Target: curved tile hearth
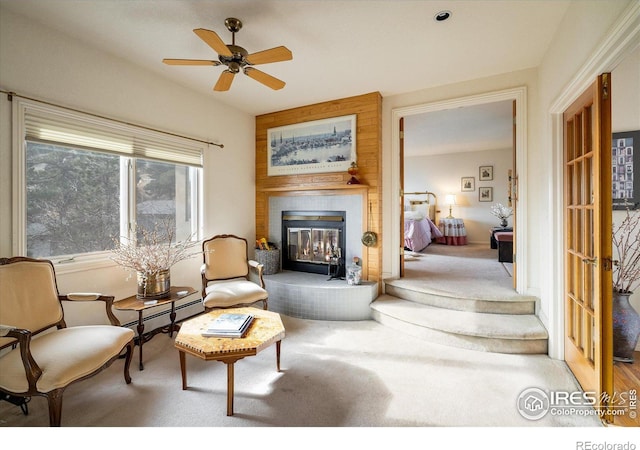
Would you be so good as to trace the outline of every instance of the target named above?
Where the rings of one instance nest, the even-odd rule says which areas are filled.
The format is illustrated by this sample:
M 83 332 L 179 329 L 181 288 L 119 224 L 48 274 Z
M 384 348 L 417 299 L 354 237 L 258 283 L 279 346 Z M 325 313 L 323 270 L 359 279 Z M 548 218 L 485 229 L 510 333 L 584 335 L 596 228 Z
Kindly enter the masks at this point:
M 271 275 L 264 275 L 265 287 L 269 293 L 269 310 L 302 319 L 350 321 L 371 319 L 372 313 L 370 306 L 377 296 L 378 289 L 377 283 L 365 281 L 360 285 L 348 285 L 346 281 L 337 279 L 329 280 L 328 275 L 323 275 L 292 271 L 284 271 Z

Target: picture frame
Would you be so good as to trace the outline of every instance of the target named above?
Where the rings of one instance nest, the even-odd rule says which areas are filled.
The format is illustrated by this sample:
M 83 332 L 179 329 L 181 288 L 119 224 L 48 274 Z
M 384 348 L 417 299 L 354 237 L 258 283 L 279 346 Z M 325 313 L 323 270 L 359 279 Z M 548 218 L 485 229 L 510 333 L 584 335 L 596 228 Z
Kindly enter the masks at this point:
M 628 208 L 634 210 L 640 207 L 640 175 L 640 155 L 635 154 L 640 151 L 640 130 L 612 133 L 612 202 L 614 210 L 623 210 Z
M 475 178 L 473 177 L 462 177 L 461 180 L 461 191 L 464 192 L 470 192 L 475 191 Z
M 479 187 L 479 201 L 482 202 L 492 202 L 493 200 L 493 188 L 491 187 Z
M 328 172 L 346 172 L 352 163 L 356 161 L 356 114 L 305 122 L 267 129 L 267 176 L 293 175 Z
M 493 166 L 492 166 L 486 165 L 488 166 L 480 166 L 479 169 L 479 181 L 492 181 L 493 179 Z

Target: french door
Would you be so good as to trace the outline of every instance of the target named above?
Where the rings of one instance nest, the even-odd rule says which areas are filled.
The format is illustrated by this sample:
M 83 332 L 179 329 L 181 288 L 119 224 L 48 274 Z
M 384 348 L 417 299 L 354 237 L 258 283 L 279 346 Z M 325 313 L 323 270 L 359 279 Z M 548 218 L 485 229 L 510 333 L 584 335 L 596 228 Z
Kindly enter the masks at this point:
M 564 173 L 565 307 L 565 359 L 584 391 L 595 392 L 602 408 L 609 407 L 607 399 L 613 394 L 612 328 L 611 311 L 612 284 L 611 261 L 612 250 L 611 179 L 611 129 L 610 74 L 602 74 L 564 113 Z

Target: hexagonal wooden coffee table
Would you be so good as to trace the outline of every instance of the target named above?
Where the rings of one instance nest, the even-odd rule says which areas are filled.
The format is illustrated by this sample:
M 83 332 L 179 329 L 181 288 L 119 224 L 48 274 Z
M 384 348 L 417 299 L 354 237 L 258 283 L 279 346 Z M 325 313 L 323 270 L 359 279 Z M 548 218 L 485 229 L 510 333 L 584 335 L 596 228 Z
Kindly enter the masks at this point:
M 248 307 L 216 310 L 199 316 L 183 323 L 176 337 L 175 346 L 179 352 L 180 363 L 182 378 L 182 389 L 187 390 L 187 383 L 185 357 L 187 353 L 207 361 L 221 361 L 227 365 L 227 416 L 233 415 L 234 380 L 234 363 L 242 358 L 255 355 L 275 342 L 276 346 L 276 363 L 277 371 L 280 372 L 280 353 L 281 341 L 285 336 L 285 330 L 279 314 L 255 308 Z M 249 313 L 254 315 L 254 320 L 243 338 L 231 338 L 205 337 L 201 334 L 207 329 L 210 322 L 220 315 L 227 313 Z

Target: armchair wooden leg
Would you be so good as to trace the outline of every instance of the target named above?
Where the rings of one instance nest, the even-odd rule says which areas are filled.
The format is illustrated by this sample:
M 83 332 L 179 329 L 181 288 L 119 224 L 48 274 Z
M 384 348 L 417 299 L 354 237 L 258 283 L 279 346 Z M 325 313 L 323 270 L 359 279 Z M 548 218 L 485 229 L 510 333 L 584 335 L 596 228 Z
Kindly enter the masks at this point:
M 132 360 L 134 347 L 134 342 L 132 339 L 127 346 L 126 354 L 125 356 L 124 373 L 124 377 L 127 385 L 131 383 L 131 378 L 129 368 L 130 370 L 130 365 Z
M 49 413 L 50 427 L 61 427 L 62 396 L 64 389 L 60 388 L 52 391 L 47 394 Z

